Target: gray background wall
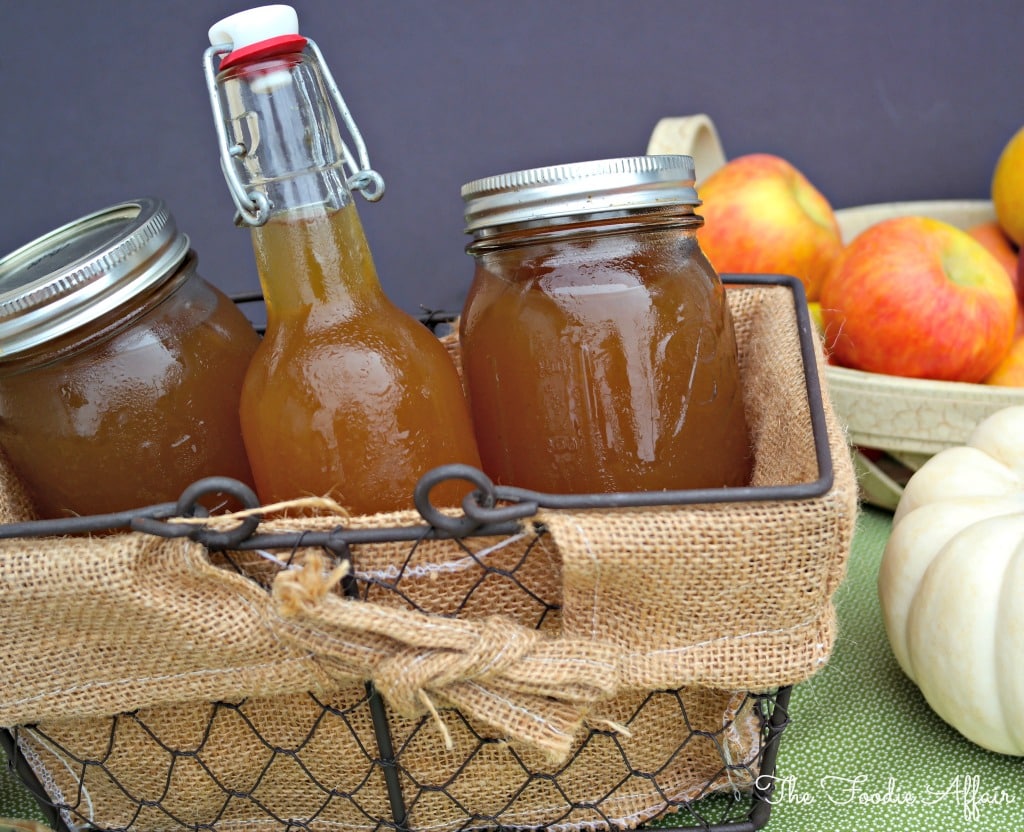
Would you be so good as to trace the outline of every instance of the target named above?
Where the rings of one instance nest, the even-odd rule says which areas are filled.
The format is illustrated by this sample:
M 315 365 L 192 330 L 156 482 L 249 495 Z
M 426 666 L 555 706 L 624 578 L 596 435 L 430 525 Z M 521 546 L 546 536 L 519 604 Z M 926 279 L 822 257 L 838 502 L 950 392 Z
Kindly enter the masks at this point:
M 324 51 L 389 189 L 381 203 L 359 205 L 385 290 L 410 312 L 422 304 L 451 310 L 460 306 L 472 269 L 464 247 L 459 185 L 476 177 L 540 165 L 643 153 L 651 130 L 662 116 L 706 112 L 714 118 L 729 157 L 761 150 L 781 154 L 799 166 L 837 207 L 903 199 L 987 197 L 992 167 L 1004 142 L 1024 121 L 1024 0 L 867 0 L 844 3 L 821 0 L 686 2 L 679 0 L 477 0 L 295 0 L 302 28 Z M 233 208 L 220 172 L 201 65 L 208 27 L 222 16 L 248 7 L 244 0 L 91 0 L 0 0 L 0 250 L 5 252 L 66 221 L 123 199 L 147 193 L 163 197 L 193 240 L 204 275 L 230 292 L 257 288 L 247 233 L 231 226 Z

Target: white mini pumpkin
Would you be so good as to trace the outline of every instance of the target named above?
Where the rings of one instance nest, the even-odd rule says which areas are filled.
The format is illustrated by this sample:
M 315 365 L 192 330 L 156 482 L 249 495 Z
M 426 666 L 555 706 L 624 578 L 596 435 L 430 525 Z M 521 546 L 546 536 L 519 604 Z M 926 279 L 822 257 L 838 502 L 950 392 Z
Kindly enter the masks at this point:
M 888 637 L 899 665 L 916 684 L 937 714 L 971 741 L 996 752 L 1024 757 L 1024 405 L 998 411 L 978 425 L 965 445 L 937 453 L 911 477 L 898 504 L 878 576 L 879 597 Z

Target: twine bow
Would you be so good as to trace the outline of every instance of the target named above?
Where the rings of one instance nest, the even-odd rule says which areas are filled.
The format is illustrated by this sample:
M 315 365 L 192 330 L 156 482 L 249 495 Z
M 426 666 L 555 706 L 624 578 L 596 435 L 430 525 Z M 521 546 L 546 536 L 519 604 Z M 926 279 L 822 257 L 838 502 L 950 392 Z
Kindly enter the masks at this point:
M 615 695 L 619 685 L 616 655 L 612 646 L 587 640 L 556 638 L 498 615 L 473 621 L 443 617 L 344 598 L 329 592 L 345 575 L 345 565 L 328 572 L 323 556 L 311 552 L 300 568 L 281 572 L 274 581 L 273 594 L 282 635 L 313 654 L 324 671 L 335 681 L 371 680 L 395 712 L 410 719 L 431 713 L 450 748 L 451 739 L 437 706 L 453 706 L 468 717 L 543 752 L 553 764 L 565 761 L 591 705 Z

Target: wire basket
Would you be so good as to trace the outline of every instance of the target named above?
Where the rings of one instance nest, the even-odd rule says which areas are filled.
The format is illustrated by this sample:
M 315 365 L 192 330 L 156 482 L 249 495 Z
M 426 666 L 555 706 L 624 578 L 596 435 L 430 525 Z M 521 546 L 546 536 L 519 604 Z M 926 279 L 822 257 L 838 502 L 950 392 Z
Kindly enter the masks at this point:
M 455 465 L 427 473 L 416 490 L 417 511 L 371 517 L 247 518 L 229 527 L 195 519 L 203 489 L 232 490 L 241 503 L 260 508 L 246 487 L 222 481 L 199 483 L 177 504 L 104 517 L 0 525 L 8 645 L 3 656 L 10 683 L 0 699 L 0 725 L 11 764 L 36 794 L 55 828 L 139 829 L 618 829 L 655 821 L 679 828 L 758 830 L 768 819 L 775 761 L 791 688 L 826 662 L 834 635 L 833 593 L 843 575 L 856 511 L 856 486 L 844 440 L 821 385 L 819 351 L 798 281 L 783 276 L 726 277 L 731 304 L 744 308 L 737 330 L 746 387 L 771 405 L 754 412 L 755 476 L 747 488 L 558 496 L 492 485 L 481 473 Z M 428 501 L 433 484 L 450 476 L 470 477 L 478 487 L 461 511 L 439 510 Z M 132 531 L 106 537 L 54 537 L 122 526 Z M 40 635 L 44 623 L 65 639 L 62 650 Z

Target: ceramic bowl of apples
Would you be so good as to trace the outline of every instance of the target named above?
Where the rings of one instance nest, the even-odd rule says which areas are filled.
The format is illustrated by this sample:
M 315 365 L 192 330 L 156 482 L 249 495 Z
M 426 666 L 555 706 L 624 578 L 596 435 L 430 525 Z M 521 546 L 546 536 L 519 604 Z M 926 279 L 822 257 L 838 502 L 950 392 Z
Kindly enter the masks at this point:
M 826 378 L 831 400 L 853 443 L 863 500 L 893 510 L 909 476 L 938 451 L 964 443 L 977 423 L 1001 408 L 1024 403 L 1024 126 L 1010 137 L 993 165 L 989 198 L 898 202 L 835 209 L 795 163 L 775 154 L 754 153 L 726 160 L 712 121 L 705 115 L 663 119 L 653 131 L 647 153 L 690 153 L 695 159 L 704 225 L 697 234 L 705 254 L 720 273 L 761 272 L 790 274 L 802 280 L 827 359 Z

